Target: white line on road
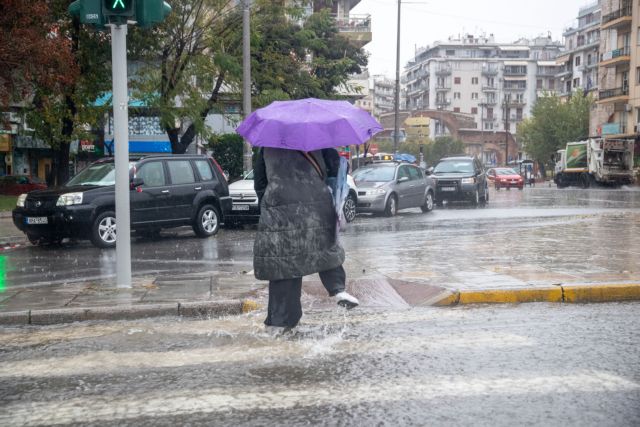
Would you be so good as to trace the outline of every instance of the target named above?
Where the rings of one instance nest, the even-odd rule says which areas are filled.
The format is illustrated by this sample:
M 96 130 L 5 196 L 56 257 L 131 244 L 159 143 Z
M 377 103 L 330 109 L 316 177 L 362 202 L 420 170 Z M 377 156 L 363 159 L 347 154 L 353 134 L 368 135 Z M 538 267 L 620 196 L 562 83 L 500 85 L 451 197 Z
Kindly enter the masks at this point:
M 161 390 L 144 395 L 128 396 L 119 399 L 91 396 L 52 402 L 21 402 L 5 406 L 0 417 L 0 424 L 26 426 L 123 420 L 141 417 L 154 417 L 186 415 L 196 413 L 213 413 L 237 410 L 285 409 L 342 404 L 356 405 L 369 402 L 398 402 L 412 399 L 424 401 L 446 397 L 461 398 L 478 396 L 555 395 L 562 393 L 587 393 L 633 391 L 640 389 L 640 385 L 624 378 L 604 372 L 585 372 L 570 375 L 558 376 L 531 376 L 504 378 L 478 377 L 455 379 L 450 377 L 404 378 L 382 381 L 354 383 L 321 383 L 282 387 L 271 385 L 255 387 L 250 391 L 215 388 L 204 390 Z

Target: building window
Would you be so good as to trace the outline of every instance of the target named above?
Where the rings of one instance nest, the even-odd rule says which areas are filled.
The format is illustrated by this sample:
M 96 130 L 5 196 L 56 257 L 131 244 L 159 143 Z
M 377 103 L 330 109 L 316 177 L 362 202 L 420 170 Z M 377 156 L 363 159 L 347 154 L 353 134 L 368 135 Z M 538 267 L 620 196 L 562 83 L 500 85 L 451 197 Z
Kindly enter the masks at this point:
M 536 82 L 536 89 L 539 90 L 543 89 L 543 80 L 541 79 L 537 79 Z
M 472 84 L 477 85 L 478 83 L 478 78 L 476 77 L 472 77 Z
M 484 127 L 485 130 L 492 130 L 494 126 L 493 122 L 485 122 Z
M 636 67 L 636 85 L 640 85 L 640 67 Z
M 478 98 L 478 93 L 475 93 L 475 92 L 471 94 L 471 99 L 473 100 L 477 100 Z
M 580 56 L 576 56 L 575 59 L 575 66 L 579 66 L 581 62 L 581 58 Z
M 573 79 L 573 88 L 577 88 L 580 87 L 580 78 L 577 78 Z
M 460 92 L 454 92 L 454 99 L 460 99 L 461 97 L 461 96 Z
M 472 107 L 471 110 L 471 114 L 477 114 L 478 110 L 477 107 Z
M 461 82 L 461 78 L 459 77 L 454 77 L 454 84 L 460 84 Z
M 455 50 L 446 50 L 446 55 L 449 56 L 455 56 Z
M 453 111 L 457 113 L 461 112 L 460 111 L 460 108 L 458 107 L 454 107 Z

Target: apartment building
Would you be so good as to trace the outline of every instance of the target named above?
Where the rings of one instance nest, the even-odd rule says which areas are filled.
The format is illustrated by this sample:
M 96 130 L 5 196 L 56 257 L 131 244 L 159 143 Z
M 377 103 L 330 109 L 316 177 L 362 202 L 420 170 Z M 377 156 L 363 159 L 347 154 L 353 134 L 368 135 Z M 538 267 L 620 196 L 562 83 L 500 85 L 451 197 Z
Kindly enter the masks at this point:
M 640 22 L 638 1 L 627 0 L 602 0 L 602 6 L 600 57 L 598 72 L 598 82 L 599 88 L 596 108 L 592 110 L 590 120 L 590 135 L 601 135 L 607 138 L 635 137 L 640 128 L 640 65 L 639 55 L 640 35 L 638 28 Z
M 510 44 L 496 43 L 493 35 L 476 37 L 471 34 L 461 38 L 450 38 L 445 42 L 437 42 L 416 52 L 415 56 L 404 69 L 406 103 L 404 107 L 409 110 L 437 110 L 468 114 L 474 117 L 478 129 L 484 131 L 506 131 L 512 134 L 516 133 L 518 124 L 528 115 L 537 97 L 545 90 L 555 90 L 555 80 L 558 68 L 555 60 L 562 48 L 561 43 L 552 41 L 550 37 L 539 37 L 531 40 L 522 39 Z M 436 119 L 430 131 L 432 138 L 447 131 L 446 124 Z
M 574 91 L 580 89 L 597 95 L 598 83 L 598 71 L 600 40 L 601 0 L 600 0 L 579 9 L 578 17 L 575 23 L 564 31 L 565 52 L 556 59 L 556 63 L 560 68 L 557 75 L 556 93 L 562 97 L 567 97 Z
M 378 117 L 385 113 L 393 112 L 395 104 L 395 80 L 389 79 L 383 76 L 374 76 L 373 83 L 373 116 Z M 400 107 L 401 110 L 403 105 L 401 102 Z

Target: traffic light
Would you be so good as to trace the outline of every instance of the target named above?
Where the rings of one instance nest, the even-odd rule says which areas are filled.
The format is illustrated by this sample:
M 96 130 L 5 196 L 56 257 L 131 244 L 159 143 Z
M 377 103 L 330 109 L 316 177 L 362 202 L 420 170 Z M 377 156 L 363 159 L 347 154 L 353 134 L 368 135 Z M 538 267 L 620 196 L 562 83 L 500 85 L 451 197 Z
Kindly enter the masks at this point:
M 119 23 L 126 23 L 127 20 L 135 16 L 135 0 L 103 0 L 103 15 L 108 18 L 110 22 Z
M 136 17 L 137 25 L 144 28 L 147 28 L 164 21 L 171 11 L 171 6 L 166 2 L 162 0 L 137 0 L 136 5 Z
M 103 30 L 106 20 L 102 12 L 101 0 L 76 0 L 71 3 L 68 8 L 68 12 L 73 16 L 80 20 L 81 23 L 91 25 Z

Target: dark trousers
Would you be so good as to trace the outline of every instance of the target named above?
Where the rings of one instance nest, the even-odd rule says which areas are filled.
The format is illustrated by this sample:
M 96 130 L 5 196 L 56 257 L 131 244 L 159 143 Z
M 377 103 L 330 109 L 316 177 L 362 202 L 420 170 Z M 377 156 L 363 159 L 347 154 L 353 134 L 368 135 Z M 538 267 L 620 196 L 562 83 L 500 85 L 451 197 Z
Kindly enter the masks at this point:
M 297 278 L 269 281 L 269 288 L 268 313 L 264 324 L 272 326 L 295 327 L 302 316 L 301 297 L 301 293 L 302 277 Z M 331 297 L 345 290 L 346 274 L 342 266 L 339 266 L 333 269 L 318 273 L 322 283 Z

